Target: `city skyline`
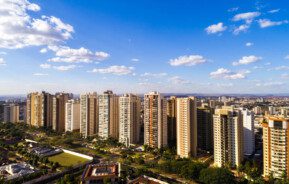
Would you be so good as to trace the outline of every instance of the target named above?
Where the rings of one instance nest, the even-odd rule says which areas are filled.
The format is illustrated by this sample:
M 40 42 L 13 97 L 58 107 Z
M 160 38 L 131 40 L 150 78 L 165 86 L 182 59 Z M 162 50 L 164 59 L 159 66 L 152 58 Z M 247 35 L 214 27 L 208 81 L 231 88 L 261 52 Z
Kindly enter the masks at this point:
M 265 94 L 272 93 L 276 94 L 288 92 L 289 64 L 289 49 L 287 32 L 288 28 L 288 13 L 286 1 L 239 1 L 230 2 L 224 1 L 212 2 L 207 0 L 203 2 L 196 2 L 189 0 L 161 2 L 147 1 L 84 1 L 52 0 L 48 2 L 41 0 L 2 0 L 0 4 L 0 95 L 17 94 L 25 94 L 29 92 L 45 90 L 51 92 L 66 91 L 78 94 L 93 91 L 102 92 L 108 89 L 113 91 L 117 94 L 126 93 L 139 93 L 143 94 L 149 91 L 159 91 L 163 93 L 199 93 L 208 94 L 212 93 Z

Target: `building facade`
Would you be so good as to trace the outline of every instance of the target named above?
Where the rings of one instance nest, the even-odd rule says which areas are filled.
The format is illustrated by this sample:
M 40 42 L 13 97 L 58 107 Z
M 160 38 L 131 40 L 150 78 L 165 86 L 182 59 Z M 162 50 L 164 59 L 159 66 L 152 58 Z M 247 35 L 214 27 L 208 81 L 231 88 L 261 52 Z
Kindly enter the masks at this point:
M 82 135 L 82 136 L 86 137 L 99 134 L 98 133 L 98 106 L 97 95 L 94 91 L 94 93 L 89 93 L 80 95 L 80 132 Z
M 120 99 L 119 100 L 119 141 L 127 146 L 138 143 L 139 142 L 140 134 L 140 114 L 141 102 L 140 97 L 137 96 L 132 94 L 126 94 L 118 98 Z
M 263 170 L 263 176 L 268 177 L 272 174 L 276 178 L 282 178 L 285 173 L 288 179 L 289 173 L 289 119 L 287 118 L 275 117 L 271 116 L 266 118 L 262 124 L 263 128 L 263 165 L 264 163 Z
M 53 117 L 52 128 L 57 132 L 64 132 L 65 130 L 65 117 L 66 113 L 65 108 L 66 102 L 72 98 L 72 95 L 67 93 L 56 93 L 53 98 Z
M 66 102 L 65 109 L 65 132 L 70 132 L 80 130 L 80 101 L 78 100 L 69 100 Z
M 166 100 L 160 93 L 156 92 L 150 92 L 144 95 L 144 144 L 145 144 L 151 147 L 161 148 L 162 147 L 167 146 L 167 139 L 168 141 L 167 132 L 167 102 Z
M 44 92 L 36 92 L 28 94 L 27 98 L 27 102 L 26 111 L 27 109 L 26 118 L 27 124 L 38 127 L 48 127 L 52 128 L 53 112 L 53 95 L 43 91 Z
M 176 105 L 177 106 L 176 98 L 175 96 L 171 96 L 167 101 L 167 118 L 168 136 L 168 145 L 172 147 L 175 147 L 176 145 L 176 125 L 177 109 Z
M 197 137 L 198 148 L 199 150 L 212 152 L 214 143 L 213 142 L 213 117 L 214 109 L 210 107 L 206 106 L 202 107 L 198 107 L 197 110 L 197 125 L 198 139 Z
M 254 124 L 254 115 L 253 111 L 251 111 L 247 109 L 242 109 L 243 123 L 243 136 L 244 150 L 243 150 L 245 155 L 251 155 L 254 153 L 255 149 L 255 141 Z
M 242 116 L 240 110 L 234 108 L 230 106 L 224 106 L 220 109 L 216 109 L 213 117 L 214 139 L 214 162 L 216 166 L 221 167 L 227 166 L 232 167 L 238 167 L 241 163 L 243 159 L 243 133 Z
M 19 106 L 14 104 L 4 105 L 3 120 L 5 122 L 9 122 L 14 123 L 19 122 Z
M 189 97 L 185 98 L 177 98 L 177 153 L 180 157 L 185 158 L 187 158 L 193 156 L 193 157 L 197 156 L 197 116 L 196 101 L 195 97 Z
M 117 139 L 119 138 L 119 104 L 118 100 L 119 97 L 116 95 L 111 91 L 105 91 L 104 93 L 99 95 L 98 97 L 99 115 L 99 136 L 105 139 L 109 138 L 110 137 Z

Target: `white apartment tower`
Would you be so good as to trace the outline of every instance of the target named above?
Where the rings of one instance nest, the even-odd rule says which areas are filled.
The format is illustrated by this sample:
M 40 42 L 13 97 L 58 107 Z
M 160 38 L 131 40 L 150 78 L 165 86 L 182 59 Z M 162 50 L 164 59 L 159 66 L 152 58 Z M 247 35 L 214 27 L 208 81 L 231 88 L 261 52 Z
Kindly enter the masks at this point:
M 115 95 L 112 91 L 105 91 L 104 93 L 99 95 L 98 97 L 99 115 L 99 136 L 103 138 L 114 137 L 112 138 L 118 139 L 119 137 L 119 106 L 118 99 L 119 97 Z
M 9 122 L 14 123 L 19 122 L 19 106 L 14 104 L 10 104 L 5 106 L 4 107 L 3 118 L 4 122 Z
M 243 123 L 243 138 L 244 148 L 243 150 L 245 155 L 250 155 L 254 153 L 255 147 L 255 142 L 254 125 L 254 115 L 253 111 L 249 111 L 248 109 L 242 109 Z
M 167 111 L 167 104 L 166 100 L 160 93 L 156 92 L 150 92 L 144 95 L 144 144 L 146 144 L 151 147 L 161 148 L 162 147 L 167 146 Z
M 227 166 L 232 167 L 236 167 L 240 165 L 243 159 L 243 131 L 242 116 L 240 110 L 235 109 L 229 106 L 223 106 L 222 109 L 216 109 L 213 116 L 214 148 L 214 162 L 216 166 L 221 167 Z
M 68 100 L 68 101 L 65 105 L 65 132 L 70 132 L 75 131 L 80 129 L 80 102 L 77 100 Z
M 197 155 L 197 114 L 196 101 L 195 97 L 189 97 L 185 98 L 177 98 L 177 149 L 177 153 L 180 157 L 184 158 L 185 157 L 186 158 Z
M 138 143 L 139 142 L 140 126 L 140 112 L 141 102 L 140 97 L 137 96 L 132 94 L 124 94 L 123 96 L 119 97 L 119 124 L 120 122 L 119 129 L 119 141 L 127 146 Z

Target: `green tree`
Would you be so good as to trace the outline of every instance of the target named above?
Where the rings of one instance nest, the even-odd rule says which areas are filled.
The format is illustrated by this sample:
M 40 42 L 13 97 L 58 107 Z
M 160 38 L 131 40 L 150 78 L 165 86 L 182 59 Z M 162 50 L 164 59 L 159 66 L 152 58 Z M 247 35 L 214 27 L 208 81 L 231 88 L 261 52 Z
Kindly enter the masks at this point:
M 200 175 L 199 179 L 202 183 L 207 184 L 233 184 L 237 183 L 235 178 L 232 172 L 225 168 L 205 168 L 207 169 L 203 169 L 200 173 Z

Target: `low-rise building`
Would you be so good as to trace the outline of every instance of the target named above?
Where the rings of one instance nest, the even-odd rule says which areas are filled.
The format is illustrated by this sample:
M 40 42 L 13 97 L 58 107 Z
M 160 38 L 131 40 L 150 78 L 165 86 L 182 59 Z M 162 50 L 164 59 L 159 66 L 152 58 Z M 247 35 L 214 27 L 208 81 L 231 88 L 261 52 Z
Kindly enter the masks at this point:
M 20 177 L 30 174 L 34 173 L 35 171 L 35 169 L 30 165 L 23 162 L 24 163 L 15 163 L 3 166 L 0 167 L 0 177 L 4 177 L 5 181 L 6 181 Z

